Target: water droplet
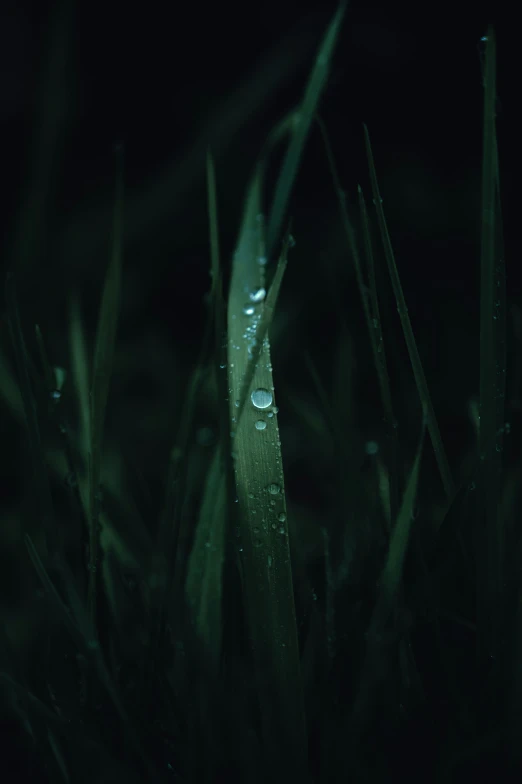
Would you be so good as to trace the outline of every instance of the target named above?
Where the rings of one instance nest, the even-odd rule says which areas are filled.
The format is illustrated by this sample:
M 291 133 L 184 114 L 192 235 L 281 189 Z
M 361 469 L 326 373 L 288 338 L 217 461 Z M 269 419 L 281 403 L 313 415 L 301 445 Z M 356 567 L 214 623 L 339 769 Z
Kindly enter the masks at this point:
M 273 483 L 269 485 L 267 489 L 270 494 L 275 495 L 279 494 L 281 491 L 281 487 L 277 483 Z
M 252 392 L 251 397 L 252 402 L 255 407 L 259 409 L 265 409 L 269 407 L 272 403 L 272 395 L 267 389 L 263 388 L 258 388 Z
M 260 431 L 266 429 L 266 422 L 265 422 L 262 420 L 257 420 L 255 424 L 255 428 Z
M 367 455 L 374 455 L 378 453 L 379 449 L 379 445 L 374 441 L 367 441 L 365 447 L 365 451 Z
M 250 293 L 249 297 L 251 302 L 257 303 L 262 302 L 265 298 L 266 294 L 266 290 L 263 288 L 259 288 Z
M 246 305 L 243 309 L 243 314 L 249 316 L 255 315 L 254 314 L 255 310 L 253 306 L 254 305 Z
M 286 515 L 285 513 L 281 513 L 278 515 L 278 519 L 280 522 L 284 522 L 286 519 Z
M 57 402 L 61 399 L 61 391 L 57 389 L 53 389 L 51 393 L 51 399 Z
M 256 534 L 259 534 L 260 530 L 258 526 L 254 526 L 253 528 L 253 532 Z
M 283 535 L 285 534 L 285 530 L 283 526 L 282 525 L 279 529 L 279 533 Z
M 296 241 L 293 235 L 289 235 L 289 248 L 291 248 L 295 247 L 296 243 Z
M 219 365 L 220 369 L 226 369 L 226 364 L 221 364 Z
M 261 266 L 266 266 L 267 262 L 267 257 L 265 256 L 259 256 L 257 260 L 258 264 Z

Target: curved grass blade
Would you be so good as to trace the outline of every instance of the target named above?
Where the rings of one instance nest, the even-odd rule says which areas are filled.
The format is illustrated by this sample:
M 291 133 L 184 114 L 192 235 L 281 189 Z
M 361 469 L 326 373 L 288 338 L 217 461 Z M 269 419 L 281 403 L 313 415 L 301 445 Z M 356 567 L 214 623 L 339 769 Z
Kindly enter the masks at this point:
M 264 416 L 275 401 L 269 341 L 266 331 L 284 269 L 289 238 L 285 241 L 266 313 L 263 265 L 257 263 L 258 216 L 261 212 L 263 160 L 256 170 L 247 195 L 245 212 L 234 257 L 228 307 L 228 358 L 231 426 L 233 431 L 234 471 L 239 507 L 247 620 L 256 670 L 264 749 L 269 770 L 275 764 L 283 775 L 291 775 L 303 781 L 307 779 L 307 739 L 288 536 L 284 483 L 276 408 L 272 408 L 270 417 Z M 267 257 L 271 258 L 279 235 L 304 145 L 325 82 L 329 64 L 346 5 L 343 1 L 328 29 L 311 75 L 278 180 L 268 228 Z

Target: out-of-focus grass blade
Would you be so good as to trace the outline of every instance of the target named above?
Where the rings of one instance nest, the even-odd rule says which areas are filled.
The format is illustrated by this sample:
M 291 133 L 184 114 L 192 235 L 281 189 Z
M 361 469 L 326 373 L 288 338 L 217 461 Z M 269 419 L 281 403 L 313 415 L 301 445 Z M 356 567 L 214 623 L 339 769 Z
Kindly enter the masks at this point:
M 12 272 L 7 275 L 6 288 L 7 312 L 10 334 L 14 349 L 19 379 L 20 390 L 23 402 L 28 431 L 33 471 L 33 479 L 38 511 L 47 544 L 47 549 L 53 556 L 56 550 L 55 543 L 55 522 L 53 505 L 45 459 L 37 416 L 36 407 L 29 376 L 29 360 L 21 325 L 17 301 L 15 281 Z
M 77 593 L 72 576 L 68 568 L 58 556 L 54 560 L 54 565 L 62 577 L 70 608 L 65 605 L 49 577 L 46 570 L 39 557 L 30 536 L 26 534 L 24 538 L 28 553 L 35 569 L 48 596 L 51 607 L 62 620 L 80 651 L 93 668 L 110 698 L 122 721 L 127 735 L 132 742 L 133 747 L 145 764 L 150 768 L 149 762 L 122 703 L 106 666 L 100 646 L 96 636 L 95 629 Z
M 361 736 L 375 707 L 375 702 L 378 697 L 378 689 L 386 669 L 385 663 L 390 654 L 389 644 L 394 638 L 395 615 L 400 603 L 400 586 L 402 579 L 404 561 L 409 542 L 419 475 L 422 451 L 425 433 L 425 424 L 423 424 L 422 434 L 396 522 L 390 540 L 389 550 L 379 583 L 378 594 L 366 637 L 367 641 L 366 660 L 361 674 L 359 690 L 355 700 L 350 721 L 350 742 L 356 750 L 358 740 Z
M 105 417 L 113 359 L 119 311 L 120 297 L 123 236 L 123 150 L 120 146 L 115 149 L 116 165 L 116 188 L 111 257 L 107 271 L 100 310 L 95 347 L 90 407 L 89 501 L 90 543 L 89 566 L 88 602 L 90 617 L 96 627 L 96 595 L 98 572 L 100 488 L 103 438 Z
M 505 274 L 503 249 L 501 245 L 501 218 L 499 206 L 499 178 L 498 155 L 495 122 L 496 112 L 496 39 L 494 30 L 490 27 L 487 34 L 484 79 L 484 111 L 482 179 L 480 344 L 480 372 L 479 483 L 477 488 L 478 562 L 477 582 L 478 646 L 477 651 L 480 665 L 486 666 L 491 655 L 495 660 L 499 653 L 499 640 L 502 618 L 499 603 L 501 599 L 503 582 L 504 536 L 503 523 L 498 514 L 502 465 L 502 436 L 504 420 L 505 376 Z
M 307 779 L 307 739 L 299 655 L 281 454 L 268 335 L 262 333 L 271 314 L 264 315 L 265 285 L 263 264 L 259 264 L 257 257 L 263 166 L 259 165 L 247 193 L 246 206 L 234 257 L 228 307 L 228 359 L 230 407 L 236 489 L 239 505 L 245 599 L 248 626 L 256 670 L 264 746 L 269 771 L 275 764 L 280 773 L 303 781 Z M 343 1 L 326 34 L 307 87 L 302 105 L 293 124 L 291 140 L 278 180 L 268 228 L 267 259 L 272 259 L 284 218 L 305 141 L 327 76 L 329 64 L 345 8 Z M 284 267 L 289 237 L 287 237 L 274 289 L 275 297 Z
M 186 595 L 196 630 L 205 647 L 217 676 L 220 661 L 222 634 L 222 573 L 225 556 L 226 510 L 226 490 L 223 480 L 223 457 L 219 448 L 215 453 L 206 484 L 195 539 L 189 561 L 186 585 Z
M 90 378 L 88 352 L 84 326 L 82 320 L 79 301 L 77 296 L 73 296 L 69 302 L 70 318 L 70 324 L 69 341 L 72 371 L 72 377 L 79 401 L 81 428 L 80 445 L 82 454 L 87 455 L 89 446 L 90 428 Z
M 74 4 L 62 0 L 55 4 L 47 26 L 46 57 L 37 94 L 36 116 L 34 120 L 34 133 L 29 152 L 28 177 L 21 210 L 16 220 L 11 251 L 10 266 L 16 266 L 20 274 L 27 275 L 45 243 L 48 211 L 51 205 L 62 133 L 66 119 L 68 93 L 69 63 L 74 15 Z
M 418 391 L 423 408 L 427 414 L 427 425 L 445 492 L 449 499 L 453 497 L 455 490 L 454 484 L 428 387 L 415 339 L 413 333 L 389 235 L 382 205 L 382 200 L 380 195 L 368 130 L 364 125 L 365 140 L 371 180 L 374 203 L 376 207 L 379 227 L 393 290 Z

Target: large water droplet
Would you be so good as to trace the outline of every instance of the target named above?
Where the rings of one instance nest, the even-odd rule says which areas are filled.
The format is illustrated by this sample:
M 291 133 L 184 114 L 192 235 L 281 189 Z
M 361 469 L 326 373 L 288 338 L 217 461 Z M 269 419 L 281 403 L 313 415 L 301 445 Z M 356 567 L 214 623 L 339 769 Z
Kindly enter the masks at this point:
M 267 488 L 269 493 L 273 495 L 279 494 L 281 491 L 281 486 L 276 483 L 272 483 Z
M 272 403 L 272 395 L 270 391 L 264 388 L 258 388 L 252 392 L 251 397 L 252 402 L 255 407 L 259 409 L 265 409 L 269 407 Z

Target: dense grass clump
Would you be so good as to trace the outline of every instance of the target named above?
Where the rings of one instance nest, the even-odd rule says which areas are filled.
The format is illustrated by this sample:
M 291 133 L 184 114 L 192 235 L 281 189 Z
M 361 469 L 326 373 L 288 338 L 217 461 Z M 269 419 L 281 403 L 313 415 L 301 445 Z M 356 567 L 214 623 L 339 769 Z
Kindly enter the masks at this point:
M 22 317 L 19 290 L 31 253 L 23 231 L 15 239 L 5 289 L 9 340 L 2 343 L 1 403 L 17 427 L 26 471 L 24 500 L 12 511 L 24 548 L 17 550 L 35 630 L 24 661 L 17 625 L 6 614 L 0 627 L 3 718 L 24 755 L 23 772 L 45 782 L 104 782 L 119 778 L 134 782 L 353 782 L 399 780 L 449 782 L 486 772 L 504 782 L 521 772 L 519 739 L 522 678 L 517 476 L 521 465 L 504 459 L 503 445 L 512 412 L 506 408 L 506 300 L 495 123 L 496 45 L 492 28 L 485 39 L 482 201 L 479 398 L 463 413 L 473 435 L 464 455 L 451 455 L 441 433 L 387 226 L 368 128 L 363 129 L 373 205 L 358 186 L 359 215 L 351 215 L 325 125 L 317 113 L 346 8 L 342 2 L 319 48 L 302 101 L 271 133 L 254 169 L 238 217 L 239 230 L 231 263 L 221 257 L 218 177 L 211 149 L 206 153 L 211 285 L 204 338 L 181 392 L 174 381 L 166 397 L 180 403 L 161 420 L 175 424 L 157 484 L 126 450 L 124 427 L 115 439 L 108 427 L 111 390 L 119 364 L 118 328 L 124 284 L 125 172 L 123 148 L 115 149 L 116 177 L 111 243 L 94 336 L 86 328 L 81 289 L 67 291 L 67 368 L 58 366 L 46 326 Z M 327 268 L 318 272 L 318 291 L 331 301 L 335 327 L 329 333 L 337 357 L 332 389 L 325 381 L 311 350 L 295 345 L 306 370 L 307 394 L 284 393 L 300 433 L 287 465 L 276 400 L 285 386 L 284 367 L 273 369 L 271 352 L 285 337 L 275 324 L 287 266 L 297 255 L 288 208 L 308 135 L 314 128 L 321 140 L 344 231 L 346 265 L 353 267 L 364 327 L 353 331 Z M 374 414 L 382 440 L 363 440 L 354 356 L 364 354 L 378 393 Z M 413 377 L 410 420 L 403 423 L 393 384 L 392 330 L 404 344 L 404 367 Z M 314 504 L 303 481 L 293 492 L 292 465 L 315 470 L 324 494 Z M 30 188 L 20 226 L 30 226 L 47 191 Z M 266 194 L 270 155 L 285 149 L 269 203 Z M 203 430 L 198 416 L 207 405 L 214 427 Z M 399 315 L 394 325 L 386 319 L 391 300 Z

